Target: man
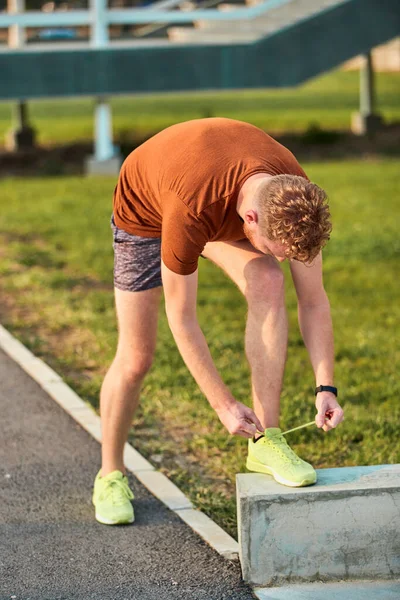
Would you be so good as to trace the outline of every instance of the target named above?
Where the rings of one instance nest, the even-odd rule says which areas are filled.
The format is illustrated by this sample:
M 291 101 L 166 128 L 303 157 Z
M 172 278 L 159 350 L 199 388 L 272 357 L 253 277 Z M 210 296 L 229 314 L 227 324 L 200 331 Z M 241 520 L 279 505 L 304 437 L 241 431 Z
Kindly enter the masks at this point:
M 174 125 L 154 136 L 130 154 L 122 167 L 114 195 L 112 225 L 114 236 L 114 285 L 119 334 L 116 356 L 104 380 L 100 396 L 103 438 L 102 449 L 102 468 L 96 477 L 93 497 L 97 520 L 106 524 L 128 523 L 135 519 L 123 461 L 123 449 L 138 401 L 141 384 L 152 362 L 155 345 L 159 301 L 163 287 L 168 322 L 183 359 L 207 399 L 230 434 L 237 434 L 249 439 L 247 466 L 249 470 L 271 474 L 280 483 L 291 486 L 306 486 L 316 482 L 316 473 L 312 466 L 298 457 L 288 445 L 279 427 L 279 405 L 287 348 L 287 324 L 283 276 L 279 263 L 288 258 L 298 300 L 299 325 L 315 372 L 316 385 L 329 387 L 316 392 L 317 426 L 329 431 L 343 420 L 343 412 L 336 399 L 333 375 L 333 337 L 329 302 L 323 287 L 321 249 L 327 242 L 331 229 L 329 212 L 324 191 L 310 181 L 292 154 L 261 130 L 249 124 L 225 118 L 208 118 Z M 198 261 L 200 255 L 222 268 L 244 294 L 249 306 L 245 336 L 245 352 L 251 368 L 254 411 L 236 400 L 223 382 L 214 364 L 196 317 Z

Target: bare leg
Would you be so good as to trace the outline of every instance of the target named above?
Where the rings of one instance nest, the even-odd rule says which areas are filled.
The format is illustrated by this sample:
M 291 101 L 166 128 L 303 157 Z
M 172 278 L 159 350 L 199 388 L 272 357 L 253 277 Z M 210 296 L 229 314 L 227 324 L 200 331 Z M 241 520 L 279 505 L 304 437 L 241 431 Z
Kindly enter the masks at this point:
M 140 389 L 144 378 L 152 363 L 156 341 L 158 309 L 162 288 L 158 287 L 141 292 L 128 292 L 115 289 L 115 295 L 119 334 L 118 346 L 115 358 L 103 382 L 100 395 L 100 408 L 102 424 L 102 477 L 115 470 L 125 471 L 123 460 L 123 451 L 131 425 L 133 416 L 138 405 Z
M 245 348 L 252 374 L 252 391 L 254 411 L 265 428 L 272 427 L 279 427 L 280 397 L 287 352 L 288 323 L 284 300 L 283 280 L 280 270 L 274 270 L 265 273 L 262 279 L 267 293 L 255 290 L 248 293 L 248 313 L 245 337 Z
M 226 272 L 246 297 L 248 304 L 248 315 L 245 336 L 245 349 L 252 373 L 252 394 L 255 413 L 265 428 L 279 426 L 280 396 L 287 351 L 288 324 L 284 300 L 284 278 L 278 263 L 273 257 L 263 254 L 257 250 L 247 240 L 236 242 L 211 242 L 206 245 L 203 254 Z

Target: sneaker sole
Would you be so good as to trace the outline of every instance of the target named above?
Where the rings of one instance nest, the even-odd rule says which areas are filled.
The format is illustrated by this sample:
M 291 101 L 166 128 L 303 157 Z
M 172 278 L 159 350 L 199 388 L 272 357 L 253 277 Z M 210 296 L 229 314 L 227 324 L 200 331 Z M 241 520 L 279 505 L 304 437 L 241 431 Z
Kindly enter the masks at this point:
M 111 520 L 106 518 L 102 516 L 96 512 L 95 517 L 97 521 L 103 524 L 108 525 L 117 525 L 130 524 L 134 522 L 134 516 L 129 520 Z
M 317 475 L 311 476 L 304 479 L 300 482 L 296 482 L 288 480 L 284 478 L 269 467 L 266 466 L 261 463 L 247 459 L 246 463 L 246 467 L 249 471 L 254 472 L 258 472 L 266 474 L 272 475 L 277 482 L 284 485 L 291 487 L 301 487 L 314 484 L 317 480 Z

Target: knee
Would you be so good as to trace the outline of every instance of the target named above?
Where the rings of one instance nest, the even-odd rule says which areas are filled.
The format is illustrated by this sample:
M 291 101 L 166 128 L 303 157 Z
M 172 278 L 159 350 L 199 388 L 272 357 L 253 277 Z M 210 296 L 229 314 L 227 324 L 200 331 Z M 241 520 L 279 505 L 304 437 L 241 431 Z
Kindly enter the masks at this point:
M 253 270 L 247 274 L 246 281 L 247 283 L 245 291 L 245 296 L 250 309 L 254 306 L 267 305 L 272 308 L 282 306 L 284 302 L 284 275 L 280 267 L 274 264 L 272 266 L 270 261 L 264 261 L 261 258 L 258 265 L 253 265 Z
M 134 384 L 143 379 L 152 366 L 153 358 L 153 353 L 124 353 L 118 352 L 115 360 L 122 375 L 125 380 Z

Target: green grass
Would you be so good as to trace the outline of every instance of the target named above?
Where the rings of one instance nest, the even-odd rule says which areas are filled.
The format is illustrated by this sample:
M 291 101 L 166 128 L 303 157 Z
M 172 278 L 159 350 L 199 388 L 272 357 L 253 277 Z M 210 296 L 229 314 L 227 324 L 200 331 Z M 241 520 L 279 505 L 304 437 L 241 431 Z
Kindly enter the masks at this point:
M 304 131 L 312 123 L 317 123 L 325 129 L 349 129 L 351 113 L 359 109 L 359 76 L 357 72 L 335 71 L 304 84 L 295 89 L 267 90 L 241 90 L 230 92 L 165 94 L 112 98 L 114 134 L 122 142 L 137 137 L 142 137 L 179 121 L 208 116 L 224 116 L 248 121 L 271 132 L 294 131 Z M 32 124 L 38 131 L 39 143 L 46 144 L 93 139 L 93 99 L 65 99 L 47 101 L 33 101 L 29 103 Z M 400 73 L 376 73 L 377 108 L 388 122 L 400 121 Z M 12 104 L 0 104 L 0 144 L 11 125 Z
M 336 381 L 340 391 L 339 400 L 345 411 L 345 421 L 336 429 L 327 433 L 312 427 L 290 434 L 289 442 L 302 457 L 318 468 L 400 462 L 398 427 L 400 416 L 400 351 L 399 344 L 400 300 L 398 269 L 400 256 L 399 219 L 399 160 L 354 161 L 304 164 L 309 175 L 329 192 L 334 225 L 333 236 L 324 253 L 325 284 L 331 303 L 335 331 Z M 3 324 L 55 368 L 80 395 L 97 409 L 101 382 L 114 354 L 117 338 L 112 289 L 112 251 L 109 224 L 114 177 L 93 179 L 60 177 L 41 179 L 5 179 L 2 184 L 0 220 L 0 289 L 4 303 L 0 315 Z M 144 384 L 141 405 L 132 429 L 131 442 L 180 486 L 199 507 L 235 536 L 235 473 L 245 470 L 246 440 L 228 435 L 190 376 L 174 344 L 161 306 L 156 361 Z M 246 306 L 237 288 L 210 261 L 200 261 L 199 319 L 220 373 L 238 400 L 250 404 L 249 372 L 244 355 L 243 342 Z M 282 397 L 281 426 L 286 429 L 314 419 L 313 373 L 297 327 L 295 293 L 287 276 L 287 300 L 290 322 L 289 354 Z

